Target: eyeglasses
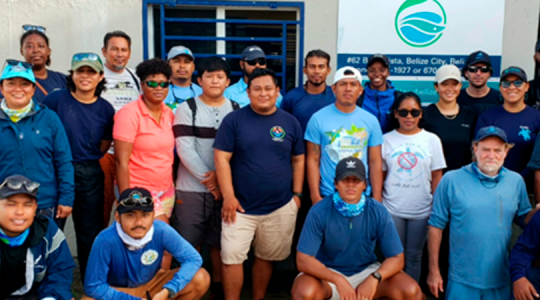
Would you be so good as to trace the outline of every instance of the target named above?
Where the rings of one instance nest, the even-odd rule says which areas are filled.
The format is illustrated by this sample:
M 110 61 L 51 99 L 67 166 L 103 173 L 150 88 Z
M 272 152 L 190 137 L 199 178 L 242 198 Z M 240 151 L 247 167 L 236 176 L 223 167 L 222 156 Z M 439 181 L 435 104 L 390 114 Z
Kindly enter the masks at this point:
M 509 88 L 512 84 L 517 88 L 519 88 L 523 86 L 524 82 L 523 80 L 516 80 L 514 81 L 501 81 L 500 85 L 504 88 Z
M 422 111 L 418 109 L 406 110 L 408 109 L 399 109 L 401 110 L 397 110 L 399 116 L 402 117 L 407 117 L 409 114 L 410 113 L 413 118 L 415 118 L 419 117 Z
M 32 69 L 32 65 L 29 63 L 17 60 L 12 59 L 8 59 L 7 61 L 6 59 L 6 64 L 12 66 L 12 67 L 20 65 L 26 69 L 26 70 L 30 70 Z
M 73 56 L 72 61 L 72 63 L 75 62 L 87 61 L 98 62 L 102 64 L 102 62 L 100 58 L 97 54 L 93 53 L 77 53 Z
M 141 193 L 136 191 L 134 191 L 126 198 L 119 201 L 119 205 L 121 205 L 127 207 L 133 207 L 137 205 L 146 206 L 152 206 L 153 204 L 153 198 L 149 197 L 143 197 Z
M 146 85 L 151 88 L 157 88 L 159 86 L 163 88 L 167 88 L 170 84 L 170 82 L 166 81 L 161 82 L 151 81 L 145 81 Z
M 24 24 L 26 25 L 22 25 L 22 27 L 24 31 L 25 32 L 33 30 L 38 31 L 44 33 L 46 33 L 46 28 L 42 26 L 34 25 Z
M 470 66 L 466 68 L 468 69 L 467 70 L 472 73 L 476 73 L 479 69 L 482 73 L 487 73 L 491 71 L 491 68 L 487 66 L 478 67 L 474 66 Z
M 262 66 L 262 65 L 266 65 L 266 58 L 256 58 L 258 59 L 249 60 L 245 60 L 246 63 L 251 66 L 256 66 L 258 64 Z
M 31 193 L 35 193 L 39 189 L 40 185 L 39 183 L 31 181 L 23 180 L 15 178 L 8 178 L 0 185 L 0 189 L 2 189 L 6 185 L 8 189 L 13 190 L 19 190 L 24 186 L 27 191 Z

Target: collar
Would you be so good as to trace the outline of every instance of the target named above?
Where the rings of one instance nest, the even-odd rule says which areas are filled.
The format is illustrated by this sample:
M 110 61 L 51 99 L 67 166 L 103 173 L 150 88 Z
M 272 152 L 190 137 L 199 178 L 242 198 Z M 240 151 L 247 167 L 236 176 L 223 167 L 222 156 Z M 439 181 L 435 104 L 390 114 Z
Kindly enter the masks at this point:
M 143 99 L 143 95 L 141 94 L 138 99 L 138 104 L 139 110 L 140 110 L 142 115 L 149 116 L 151 116 L 149 111 L 145 104 L 144 103 Z M 163 102 L 161 103 L 162 109 L 164 112 L 168 106 Z M 162 117 L 163 119 L 163 114 Z
M 245 83 L 244 78 L 243 75 L 237 83 L 238 87 L 240 91 L 240 92 L 244 92 L 246 91 L 248 86 L 246 82 Z
M 470 165 L 473 172 L 479 179 L 479 180 L 487 182 L 498 182 L 503 176 L 504 171 L 504 167 L 501 167 L 498 174 L 494 176 L 490 176 L 484 173 L 478 168 L 477 163 L 478 162 L 474 162 Z
M 118 234 L 120 238 L 130 251 L 133 251 L 141 249 L 147 244 L 152 241 L 153 236 L 154 232 L 154 225 L 152 225 L 150 229 L 144 237 L 140 239 L 134 239 L 124 232 L 121 226 L 118 222 L 115 222 L 115 227 Z

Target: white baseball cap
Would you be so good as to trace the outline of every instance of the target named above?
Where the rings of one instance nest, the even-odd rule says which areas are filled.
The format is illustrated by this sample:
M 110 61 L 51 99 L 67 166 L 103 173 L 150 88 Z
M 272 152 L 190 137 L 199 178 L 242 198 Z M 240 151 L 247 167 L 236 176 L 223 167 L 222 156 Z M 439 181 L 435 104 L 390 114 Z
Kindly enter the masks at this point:
M 334 76 L 334 79 L 333 84 L 335 84 L 340 80 L 349 78 L 358 80 L 361 85 L 362 83 L 362 75 L 359 70 L 353 67 L 347 66 L 346 66 L 337 70 Z M 353 73 L 354 74 L 344 74 L 348 71 L 349 71 Z
M 444 65 L 439 68 L 436 72 L 435 80 L 437 83 L 441 83 L 449 79 L 453 79 L 459 81 L 457 82 L 461 82 L 461 73 L 457 66 L 456 66 L 452 64 L 447 64 L 449 65 Z

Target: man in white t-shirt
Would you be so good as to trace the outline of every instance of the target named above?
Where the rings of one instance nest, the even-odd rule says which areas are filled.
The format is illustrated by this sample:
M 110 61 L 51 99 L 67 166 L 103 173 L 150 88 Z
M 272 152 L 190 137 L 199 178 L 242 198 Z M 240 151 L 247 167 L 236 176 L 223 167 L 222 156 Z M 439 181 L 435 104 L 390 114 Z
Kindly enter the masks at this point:
M 106 90 L 100 96 L 110 102 L 113 106 L 116 112 L 126 104 L 139 99 L 141 89 L 139 80 L 133 71 L 126 67 L 131 55 L 131 38 L 124 31 L 113 31 L 106 34 L 104 38 L 104 45 L 102 49 L 102 53 L 105 58 L 104 74 L 106 81 Z M 112 144 L 110 149 L 100 161 L 105 176 L 104 197 L 105 202 L 104 213 L 104 217 L 105 227 L 109 222 L 112 206 L 115 199 L 114 188 L 114 183 L 116 175 L 116 167 L 115 163 L 113 146 Z

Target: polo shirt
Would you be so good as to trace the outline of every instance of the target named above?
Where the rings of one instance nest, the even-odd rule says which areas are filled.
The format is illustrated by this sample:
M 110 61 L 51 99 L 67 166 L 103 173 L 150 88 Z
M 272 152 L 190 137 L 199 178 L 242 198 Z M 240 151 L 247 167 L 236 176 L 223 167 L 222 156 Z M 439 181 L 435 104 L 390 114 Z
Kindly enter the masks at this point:
M 174 116 L 170 108 L 169 108 L 162 102 L 162 116 L 158 123 L 151 115 L 143 101 L 141 95 L 138 100 L 127 104 L 115 115 L 115 123 L 113 131 L 113 139 L 133 143 L 133 147 L 129 162 L 130 182 L 130 187 L 143 187 L 152 191 L 161 191 L 169 189 L 173 185 L 172 171 L 175 140 L 172 127 Z
M 230 86 L 226 89 L 224 93 L 224 97 L 234 101 L 238 103 L 242 108 L 250 104 L 250 100 L 247 93 L 247 88 L 248 86 L 242 77 L 237 83 Z M 280 107 L 283 98 L 281 92 L 277 98 L 276 105 L 278 107 Z

